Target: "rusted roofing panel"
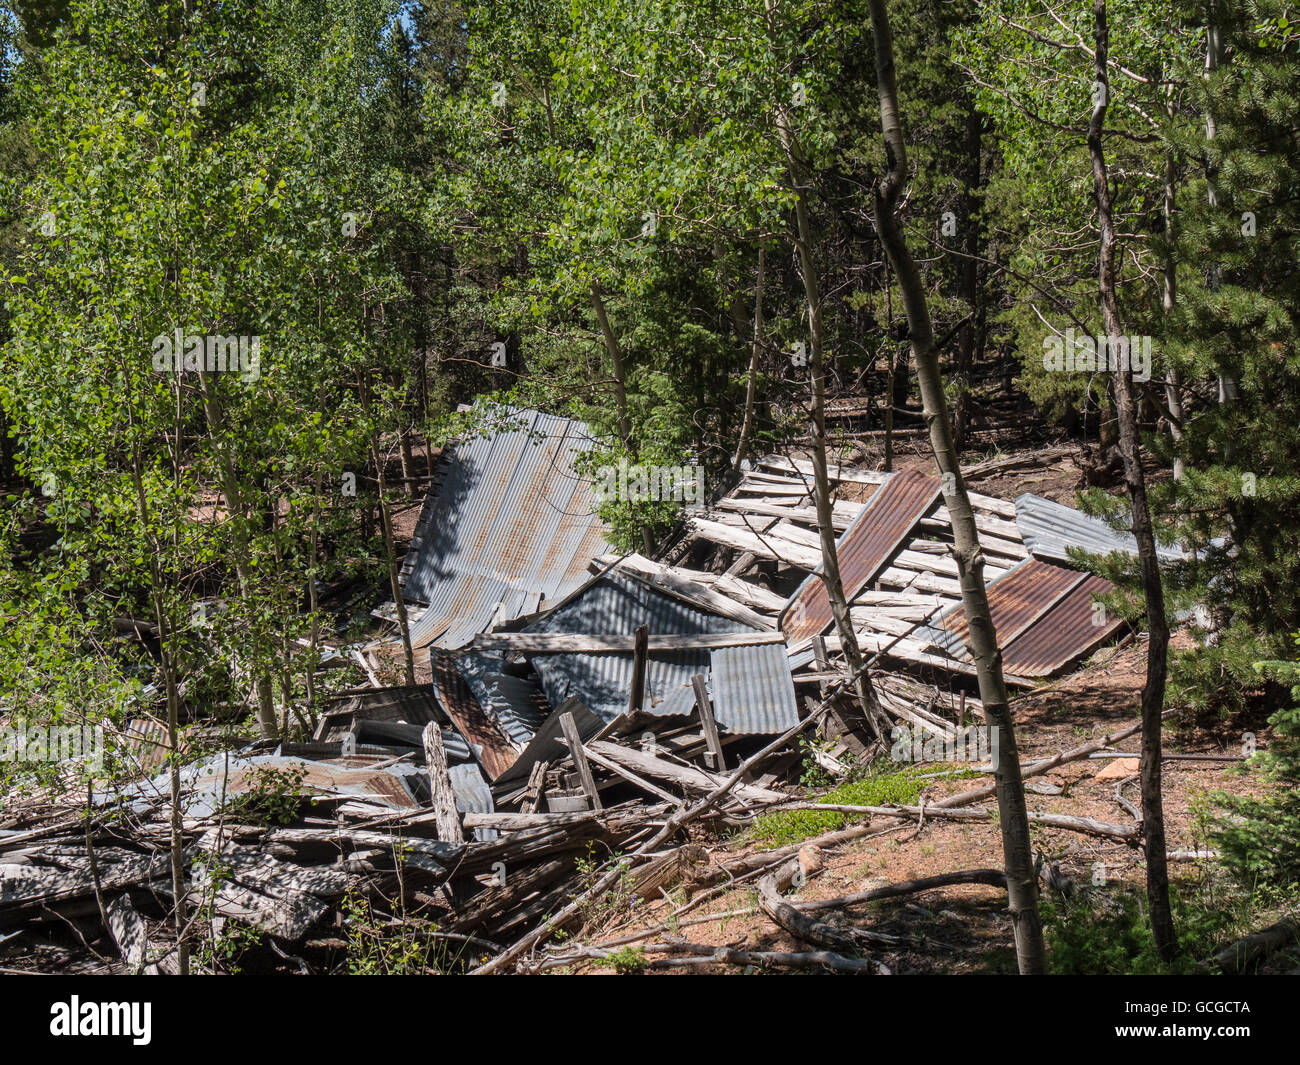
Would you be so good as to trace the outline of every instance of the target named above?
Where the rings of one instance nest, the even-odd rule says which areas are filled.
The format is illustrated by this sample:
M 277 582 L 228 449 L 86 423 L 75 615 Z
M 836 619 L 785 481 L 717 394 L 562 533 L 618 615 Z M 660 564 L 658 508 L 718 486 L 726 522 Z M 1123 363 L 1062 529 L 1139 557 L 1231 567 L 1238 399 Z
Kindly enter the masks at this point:
M 543 604 L 556 601 L 587 580 L 586 564 L 605 550 L 603 527 L 594 513 L 591 483 L 574 471 L 576 458 L 593 443 L 584 423 L 527 410 L 509 410 L 509 424 L 504 430 L 464 442 L 448 453 L 440 486 L 427 497 L 402 573 L 404 597 L 429 605 L 412 628 L 412 644 L 457 649 L 493 624 L 536 612 Z
M 1031 557 L 988 586 L 989 607 L 1003 657 L 1003 667 L 1008 674 L 1025 677 L 1051 676 L 1106 640 L 1122 627 L 1122 622 L 1094 611 L 1093 598 L 1112 590 L 1110 581 Z M 946 612 L 933 626 L 919 626 L 913 635 L 958 661 L 969 663 L 968 631 L 963 608 L 959 605 Z
M 496 720 L 485 712 L 457 668 L 453 655 L 435 651 L 433 655 L 435 690 L 440 705 L 453 722 L 491 778 L 495 779 L 508 770 L 518 757 L 518 752 Z
M 905 471 L 890 477 L 875 493 L 868 504 L 839 539 L 837 549 L 841 577 L 847 600 L 852 601 L 878 574 L 918 522 L 929 510 L 939 495 L 939 481 L 916 471 Z M 824 632 L 834 619 L 820 569 L 805 580 L 782 612 L 780 622 L 789 642 L 794 644 Z
M 1022 633 L 1075 586 L 1086 578 L 1086 574 L 1050 563 L 1031 558 L 1020 563 L 988 586 L 987 593 L 990 614 L 1000 646 L 1004 646 Z M 968 647 L 969 629 L 964 609 L 960 604 L 946 611 L 924 634 L 945 653 L 964 662 L 971 661 Z
M 1119 631 L 1124 623 L 1108 614 L 1094 610 L 1094 598 L 1112 590 L 1112 583 L 1098 576 L 1089 575 L 1026 630 L 1003 645 L 1003 665 L 1008 672 L 1020 676 L 1049 676 L 1069 665 Z

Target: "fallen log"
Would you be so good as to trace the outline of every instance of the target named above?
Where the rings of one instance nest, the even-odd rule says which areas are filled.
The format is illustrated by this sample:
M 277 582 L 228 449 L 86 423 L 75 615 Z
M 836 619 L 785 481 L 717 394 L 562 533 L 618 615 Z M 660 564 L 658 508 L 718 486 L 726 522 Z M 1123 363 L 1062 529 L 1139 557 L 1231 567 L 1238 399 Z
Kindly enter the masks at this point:
M 929 804 L 925 806 L 899 806 L 885 807 L 797 802 L 773 808 L 779 810 L 811 810 L 892 817 L 927 817 L 952 820 L 994 820 L 997 811 L 984 809 L 951 809 Z M 1115 824 L 1084 817 L 1029 811 L 1028 818 L 1032 822 L 1091 835 L 1128 841 L 1140 838 L 1141 826 Z
M 796 857 L 760 879 L 758 886 L 758 897 L 760 908 L 776 924 L 795 938 L 823 949 L 843 953 L 857 953 L 868 943 L 896 948 L 902 941 L 896 937 L 863 929 L 842 931 L 808 917 L 780 896 L 803 874 L 800 860 Z
M 1065 752 L 1021 767 L 1022 780 L 1043 774 L 1061 765 L 1080 759 L 1141 731 L 1141 721 L 1125 728 Z M 995 783 L 958 793 L 937 801 L 934 805 L 941 808 L 959 807 L 997 795 Z M 1167 717 L 1176 714 L 1179 710 L 1166 710 L 1163 716 Z
M 1242 938 L 1215 954 L 1211 962 L 1212 967 L 1225 974 L 1239 974 L 1252 971 L 1279 950 L 1300 942 L 1300 922 L 1287 918 L 1262 930 Z
M 806 969 L 830 969 L 837 972 L 864 975 L 891 975 L 890 970 L 881 963 L 868 959 L 850 959 L 830 951 L 798 953 L 761 951 L 745 951 L 722 946 L 708 955 L 656 959 L 646 963 L 646 969 L 665 969 L 682 966 L 695 966 L 725 964 L 748 966 L 755 965 L 775 965 Z M 707 946 L 691 945 L 696 949 L 708 950 Z
M 1003 871 L 995 869 L 976 869 L 915 879 L 830 899 L 805 901 L 793 905 L 802 912 L 814 912 L 827 909 L 836 909 L 860 904 L 905 896 L 941 887 L 972 884 L 986 885 L 1005 889 L 1006 877 Z

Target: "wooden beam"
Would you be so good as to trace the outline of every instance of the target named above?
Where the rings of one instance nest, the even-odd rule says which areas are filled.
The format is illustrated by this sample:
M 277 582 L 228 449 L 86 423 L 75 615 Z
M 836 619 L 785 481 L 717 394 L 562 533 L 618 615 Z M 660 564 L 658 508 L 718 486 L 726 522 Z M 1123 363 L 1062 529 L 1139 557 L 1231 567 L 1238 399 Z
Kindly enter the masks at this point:
M 583 790 L 592 809 L 597 810 L 602 809 L 601 803 L 587 757 L 581 741 L 575 720 L 571 712 L 564 712 L 559 719 L 563 735 L 575 764 Z
M 768 534 L 759 535 L 749 531 L 701 518 L 691 518 L 687 528 L 706 539 L 753 554 L 759 557 L 785 562 L 810 572 L 816 570 L 821 562 L 821 553 L 817 550 L 781 537 Z
M 593 741 L 590 746 L 592 751 L 646 776 L 669 781 L 696 792 L 709 793 L 715 790 L 724 782 L 724 778 L 693 767 L 680 765 L 635 749 L 607 741 Z M 788 801 L 788 795 L 746 784 L 736 784 L 731 791 L 737 798 L 764 803 Z
M 545 778 L 550 763 L 546 761 L 539 761 L 533 765 L 525 790 L 525 794 L 521 804 L 521 812 L 525 814 L 532 814 L 539 811 L 544 798 Z
M 440 727 L 433 721 L 425 725 L 422 737 L 431 794 L 431 802 L 435 815 L 435 826 L 438 839 L 445 842 L 463 842 L 464 836 L 448 772 L 446 755 Z
M 627 713 L 630 715 L 640 711 L 643 705 L 649 648 L 648 627 L 644 623 L 637 628 L 634 638 L 633 659 L 633 668 Z
M 694 690 L 697 709 L 700 717 L 703 733 L 708 749 L 706 756 L 712 769 L 719 770 L 725 768 L 725 758 L 704 675 L 697 674 L 692 677 L 692 685 Z
M 553 633 L 493 633 L 476 636 L 472 646 L 477 650 L 501 650 L 540 654 L 559 653 L 627 653 L 636 651 L 636 637 Z M 776 632 L 752 632 L 679 635 L 647 635 L 647 652 L 722 648 L 785 643 L 784 633 Z
M 758 629 L 775 629 L 775 619 L 761 615 L 691 578 L 686 577 L 668 567 L 637 554 L 631 554 L 619 560 L 618 556 L 606 555 L 596 560 L 601 565 L 617 564 L 617 572 L 633 577 L 669 596 L 708 612 L 735 620 Z

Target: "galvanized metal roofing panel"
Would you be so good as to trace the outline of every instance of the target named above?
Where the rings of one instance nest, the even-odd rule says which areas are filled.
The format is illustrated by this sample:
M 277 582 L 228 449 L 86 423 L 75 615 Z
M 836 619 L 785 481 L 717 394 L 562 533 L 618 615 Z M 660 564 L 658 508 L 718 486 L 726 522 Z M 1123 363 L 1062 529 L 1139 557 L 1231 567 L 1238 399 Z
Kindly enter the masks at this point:
M 406 722 L 413 725 L 423 725 L 437 719 L 434 696 L 431 686 L 415 685 L 369 689 L 344 693 L 328 702 L 321 713 L 327 717 L 350 715 L 358 720 L 396 722 Z
M 527 778 L 535 764 L 544 761 L 552 762 L 567 756 L 569 749 L 563 741 L 560 720 L 563 711 L 572 714 L 580 738 L 584 743 L 596 735 L 604 725 L 604 721 L 580 703 L 574 703 L 569 707 L 561 706 L 556 708 L 541 726 L 533 738 L 510 769 L 496 778 L 494 782 L 497 786 Z
M 795 694 L 786 647 L 779 643 L 716 649 L 711 652 L 711 692 L 715 718 L 720 726 L 735 734 L 778 734 L 794 726 L 799 720 Z
M 1004 668 L 1011 674 L 1028 677 L 1049 676 L 1064 668 L 1108 639 L 1125 626 L 1121 620 L 1105 612 L 1094 611 L 1094 598 L 1112 590 L 1111 582 L 1093 575 L 1089 575 L 1018 637 L 1009 640 L 1002 648 Z
M 455 800 L 456 809 L 462 813 L 492 813 L 495 809 L 490 786 L 476 764 L 466 764 L 449 767 L 448 774 Z M 475 838 L 480 841 L 489 841 L 496 838 L 498 834 L 497 830 L 480 828 L 475 830 Z
M 524 627 L 524 632 L 593 634 L 632 636 L 643 623 L 655 635 L 685 635 L 755 631 L 739 622 L 706 613 L 616 573 L 608 573 L 562 607 Z M 608 722 L 627 708 L 632 678 L 633 654 L 549 654 L 532 656 L 531 661 L 540 676 L 550 706 L 558 706 L 569 696 L 576 696 L 595 714 Z M 693 674 L 707 674 L 711 663 L 707 649 L 651 653 L 648 659 L 643 711 L 651 714 L 680 712 L 680 689 L 689 687 Z
M 461 443 L 448 455 L 442 484 L 426 500 L 402 574 L 403 596 L 429 605 L 411 631 L 414 645 L 460 648 L 492 624 L 536 612 L 540 605 L 560 599 L 585 580 L 588 561 L 607 550 L 600 521 L 593 512 L 592 484 L 574 471 L 574 461 L 593 442 L 587 427 L 581 422 L 527 410 L 509 411 L 515 427 Z
M 940 488 L 939 481 L 915 471 L 904 471 L 891 477 L 881 486 L 839 539 L 837 549 L 841 579 L 847 599 L 851 602 L 877 575 L 918 522 L 936 502 Z M 818 571 L 806 578 L 781 613 L 779 622 L 789 641 L 795 644 L 824 632 L 834 619 L 820 566 Z
M 1025 493 L 1015 499 L 1016 522 L 1027 548 L 1033 556 L 1073 564 L 1067 548 L 1080 548 L 1090 553 L 1104 556 L 1113 552 L 1137 554 L 1136 538 L 1130 533 L 1117 531 L 1102 519 L 1084 514 L 1078 510 L 1030 493 Z M 1177 547 L 1157 545 L 1158 556 L 1165 561 L 1175 561 L 1186 557 L 1186 552 Z
M 475 652 L 460 656 L 457 662 L 462 676 L 480 706 L 500 727 L 512 743 L 521 748 L 529 742 L 551 710 L 538 686 L 530 680 L 505 673 L 503 656 L 498 653 Z
M 305 792 L 343 797 L 352 796 L 397 809 L 414 809 L 420 805 L 413 785 L 423 774 L 423 768 L 399 764 L 376 769 L 350 767 L 338 764 L 280 755 L 244 755 L 220 753 L 181 767 L 182 807 L 186 817 L 211 816 L 230 800 L 248 790 L 257 780 L 256 773 L 261 770 L 300 767 L 304 775 L 301 787 Z M 96 792 L 95 804 L 118 801 L 153 802 L 167 795 L 168 775 L 164 773 L 115 791 Z

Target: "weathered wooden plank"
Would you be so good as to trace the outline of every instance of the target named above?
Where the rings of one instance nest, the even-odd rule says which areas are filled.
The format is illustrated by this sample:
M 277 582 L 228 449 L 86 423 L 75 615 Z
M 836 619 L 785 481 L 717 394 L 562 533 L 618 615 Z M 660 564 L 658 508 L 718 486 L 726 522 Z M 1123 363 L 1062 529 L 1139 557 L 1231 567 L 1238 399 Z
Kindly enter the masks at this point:
M 692 677 L 692 685 L 694 691 L 697 711 L 700 717 L 702 729 L 708 750 L 707 757 L 713 770 L 725 769 L 725 758 L 704 675 L 697 674 Z
M 104 908 L 109 932 L 125 962 L 135 969 L 143 968 L 147 957 L 148 941 L 148 932 L 143 920 L 135 909 L 128 895 L 124 893 L 109 900 Z
M 691 518 L 688 526 L 692 531 L 709 540 L 765 558 L 788 563 L 811 572 L 820 565 L 822 555 L 819 551 L 774 535 L 760 535 L 701 518 Z
M 632 769 L 645 776 L 672 782 L 694 791 L 709 793 L 721 785 L 725 778 L 694 767 L 681 766 L 641 751 L 606 741 L 594 741 L 589 745 L 591 750 Z M 787 797 L 780 793 L 744 784 L 736 784 L 731 792 L 738 797 L 758 802 L 784 801 Z
M 641 624 L 634 634 L 633 667 L 627 711 L 629 715 L 639 712 L 643 707 L 649 648 L 648 626 Z
M 635 652 L 636 636 L 613 636 L 593 634 L 531 633 L 495 633 L 476 636 L 472 644 L 478 650 L 506 650 L 537 654 L 556 653 L 620 653 Z M 712 633 L 685 635 L 648 635 L 647 648 L 648 652 L 735 647 L 785 642 L 782 633 L 767 631 L 747 633 Z
M 583 790 L 593 811 L 602 809 L 599 796 L 572 712 L 564 712 L 559 719 L 563 735 L 575 764 Z
M 584 747 L 584 755 L 605 768 L 637 787 L 665 801 L 676 805 L 680 805 L 677 798 L 627 768 L 588 747 Z
M 438 836 L 441 840 L 453 842 L 463 841 L 464 837 L 455 803 L 455 797 L 448 773 L 446 755 L 440 728 L 436 723 L 431 722 L 424 727 L 423 743 L 426 760 L 426 767 L 431 789 L 431 804 L 434 810 Z
M 681 573 L 637 554 L 622 557 L 610 555 L 601 556 L 596 562 L 603 567 L 617 562 L 619 572 L 633 577 L 670 596 L 711 613 L 730 618 L 758 629 L 772 630 L 775 624 L 773 620 L 755 612 L 712 589 L 702 585 L 693 577 L 684 577 Z

